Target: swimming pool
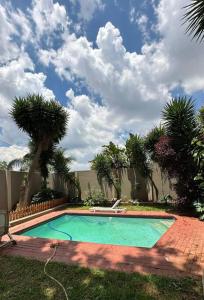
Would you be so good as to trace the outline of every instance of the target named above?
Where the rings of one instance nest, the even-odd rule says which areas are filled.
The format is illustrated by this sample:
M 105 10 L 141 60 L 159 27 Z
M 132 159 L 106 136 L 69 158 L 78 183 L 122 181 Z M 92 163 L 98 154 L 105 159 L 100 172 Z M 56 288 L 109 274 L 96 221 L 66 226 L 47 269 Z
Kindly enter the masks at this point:
M 121 245 L 152 248 L 155 244 L 174 222 L 174 218 L 125 217 L 113 216 L 79 215 L 65 214 L 59 217 L 52 219 L 32 228 L 19 233 L 19 235 L 35 237 L 77 241 L 84 242 L 91 242 L 103 244 Z

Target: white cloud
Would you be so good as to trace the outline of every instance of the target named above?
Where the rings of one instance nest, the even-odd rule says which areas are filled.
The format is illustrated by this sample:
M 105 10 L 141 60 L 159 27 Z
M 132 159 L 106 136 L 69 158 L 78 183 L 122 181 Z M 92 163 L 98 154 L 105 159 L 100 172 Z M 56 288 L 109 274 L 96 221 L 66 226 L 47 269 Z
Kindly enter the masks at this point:
M 135 21 L 136 10 L 135 7 L 131 7 L 129 14 L 129 18 L 131 23 L 134 23 Z
M 5 162 L 10 162 L 12 160 L 18 158 L 22 158 L 27 152 L 28 154 L 28 148 L 26 147 L 19 146 L 14 144 L 14 145 L 7 147 L 0 147 L 0 160 L 7 161 Z
M 103 104 L 123 121 L 127 120 L 138 120 L 145 121 L 146 118 L 153 120 L 158 118 L 160 110 L 162 106 L 169 96 L 168 88 L 157 79 L 160 74 L 156 74 L 160 65 L 155 66 L 156 69 L 152 70 L 152 64 L 155 62 L 150 62 L 151 58 L 150 49 L 144 49 L 147 53 L 140 54 L 128 52 L 124 47 L 122 38 L 118 29 L 109 22 L 104 27 L 100 28 L 96 40 L 98 48 L 93 48 L 92 44 L 84 37 L 76 38 L 74 35 L 68 36 L 63 46 L 57 51 L 40 51 L 40 57 L 46 57 L 46 63 L 49 60 L 53 63 L 59 75 L 65 77 L 70 76 L 70 73 L 85 80 L 90 89 L 101 96 Z
M 70 119 L 68 127 L 68 133 L 63 140 L 61 144 L 65 149 L 68 149 L 68 153 L 72 155 L 77 160 L 73 162 L 72 169 L 77 168 L 77 169 L 81 168 L 86 169 L 88 165 L 88 161 L 90 161 L 93 157 L 100 149 L 100 147 L 111 140 L 115 142 L 118 141 L 117 135 L 119 122 L 106 107 L 100 105 L 94 102 L 94 100 L 85 95 L 74 95 L 73 90 L 68 90 L 66 94 L 69 99 L 67 110 L 70 114 Z
M 141 33 L 144 40 L 144 41 L 148 41 L 150 38 L 150 33 L 151 26 L 149 26 L 150 28 L 148 28 L 148 25 L 149 19 L 147 15 L 143 13 L 142 14 L 140 10 L 136 10 L 136 9 L 133 5 L 130 9 L 129 13 L 129 17 L 130 23 L 136 24 Z M 144 2 L 142 6 L 144 7 L 148 4 Z M 150 3 L 149 4 L 150 6 Z
M 19 9 L 15 11 L 10 8 L 10 16 L 12 24 L 16 27 L 16 33 L 20 38 L 22 41 L 23 42 L 33 42 L 33 38 L 34 40 L 31 24 L 30 22 L 24 13 Z
M 154 56 L 162 59 L 163 56 L 168 63 L 168 70 L 164 73 L 162 73 L 162 81 L 167 85 L 175 86 L 176 85 L 181 85 L 188 94 L 196 91 L 199 89 L 204 91 L 204 81 L 203 77 L 204 61 L 204 57 L 203 44 L 196 43 L 195 39 L 192 42 L 191 37 L 185 34 L 185 27 L 183 24 L 182 17 L 184 13 L 183 7 L 189 3 L 184 0 L 179 1 L 173 0 L 170 1 L 166 0 L 161 0 L 156 10 L 158 20 L 157 29 L 162 37 L 161 41 L 157 44 L 155 44 L 155 51 Z
M 11 36 L 17 33 L 15 26 L 10 22 L 9 21 L 9 16 L 8 16 L 6 8 L 4 8 L 1 4 L 0 7 L 0 54 L 0 63 L 4 63 L 9 60 L 13 58 L 17 57 L 18 53 L 18 48 L 16 44 L 11 42 Z
M 65 6 L 59 4 L 58 2 L 54 3 L 53 0 L 33 0 L 32 3 L 32 9 L 30 9 L 30 13 L 34 22 L 35 22 L 36 28 L 36 34 L 38 39 L 42 37 L 44 35 L 50 36 L 57 32 L 61 31 L 62 32 L 67 30 L 67 26 L 69 22 L 69 20 L 66 11 Z
M 149 37 L 149 33 L 147 27 L 148 19 L 147 15 L 143 14 L 142 15 L 138 15 L 135 21 L 138 25 L 140 30 L 144 37 L 144 38 L 148 39 Z
M 79 6 L 79 10 L 78 17 L 83 20 L 86 21 L 90 21 L 92 18 L 95 12 L 95 11 L 99 10 L 103 10 L 105 7 L 105 3 L 104 5 L 103 0 L 72 0 L 72 3 L 80 5 Z

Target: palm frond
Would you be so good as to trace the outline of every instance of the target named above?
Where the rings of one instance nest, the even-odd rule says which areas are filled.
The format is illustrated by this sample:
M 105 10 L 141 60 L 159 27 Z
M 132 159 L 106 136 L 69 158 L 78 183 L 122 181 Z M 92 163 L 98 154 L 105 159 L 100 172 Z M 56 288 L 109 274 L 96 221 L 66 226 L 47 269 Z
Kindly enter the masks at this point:
M 184 21 L 184 25 L 186 23 L 188 23 L 186 30 L 186 32 L 193 36 L 194 39 L 195 37 L 197 41 L 202 41 L 204 38 L 204 1 L 202 0 L 192 0 L 190 4 L 187 5 L 183 8 L 187 11 L 186 12 L 183 17 Z
M 8 171 L 9 170 L 12 170 L 16 168 L 20 168 L 21 170 L 22 166 L 23 168 L 24 162 L 23 158 L 18 158 L 20 159 L 16 158 L 18 159 L 14 159 L 9 162 L 7 166 Z

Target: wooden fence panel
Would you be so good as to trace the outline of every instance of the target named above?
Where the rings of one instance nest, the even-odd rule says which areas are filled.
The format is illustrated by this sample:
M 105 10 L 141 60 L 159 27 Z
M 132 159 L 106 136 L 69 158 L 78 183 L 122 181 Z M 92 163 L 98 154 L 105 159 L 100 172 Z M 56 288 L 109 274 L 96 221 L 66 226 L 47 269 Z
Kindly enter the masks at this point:
M 21 207 L 20 207 L 15 210 L 10 212 L 9 215 L 9 220 L 11 221 L 15 220 L 43 211 L 66 203 L 67 200 L 64 198 L 58 198 L 60 199 L 55 199 L 40 203 L 34 204 L 29 205 L 31 206 Z

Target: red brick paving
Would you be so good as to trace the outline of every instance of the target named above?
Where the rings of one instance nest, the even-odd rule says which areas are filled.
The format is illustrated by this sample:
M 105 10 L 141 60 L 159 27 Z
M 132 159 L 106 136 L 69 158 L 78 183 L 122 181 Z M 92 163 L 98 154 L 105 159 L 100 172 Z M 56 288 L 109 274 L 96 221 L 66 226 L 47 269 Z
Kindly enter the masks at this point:
M 94 243 L 57 240 L 59 244 L 56 255 L 54 259 L 56 261 L 79 265 L 92 268 L 101 268 L 118 270 L 132 272 L 150 273 L 171 276 L 202 275 L 202 270 L 204 266 L 204 223 L 194 218 L 172 215 L 162 212 L 139 212 L 131 211 L 124 214 L 127 216 L 145 216 L 166 217 L 173 216 L 177 219 L 175 222 L 160 239 L 153 248 L 149 249 L 145 248 L 111 245 L 98 244 Z M 9 246 L 0 250 L 0 254 L 13 255 L 17 255 L 45 261 L 51 253 L 50 245 L 57 241 L 51 239 L 37 238 L 15 235 L 16 232 L 65 213 L 86 214 L 93 215 L 89 211 L 81 210 L 65 210 L 63 211 L 53 212 L 35 219 L 11 228 L 13 235 L 17 242 L 17 246 Z M 97 213 L 101 215 L 106 213 Z M 114 216 L 117 214 L 108 214 Z

